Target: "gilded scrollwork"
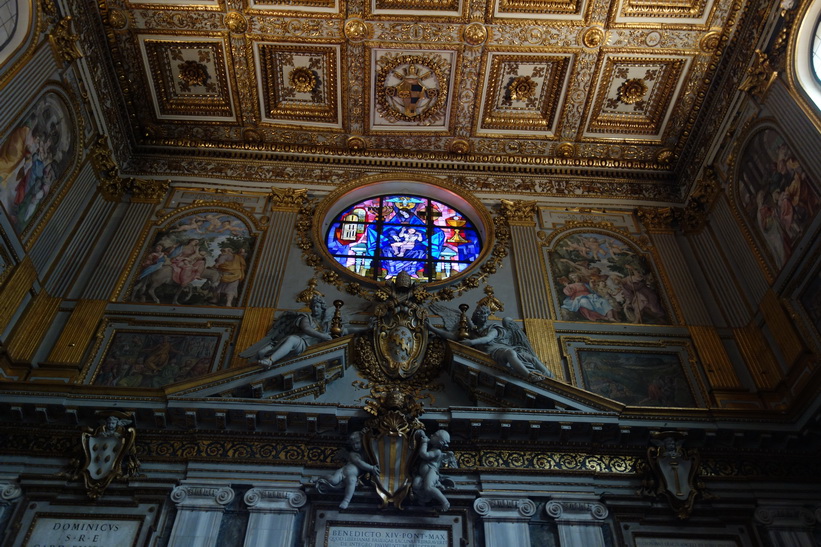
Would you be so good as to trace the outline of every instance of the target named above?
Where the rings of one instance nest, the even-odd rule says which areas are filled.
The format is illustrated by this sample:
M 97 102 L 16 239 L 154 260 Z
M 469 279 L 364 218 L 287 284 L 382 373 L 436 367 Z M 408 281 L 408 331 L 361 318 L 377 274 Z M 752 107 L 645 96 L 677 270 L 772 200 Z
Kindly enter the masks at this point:
M 279 209 L 296 210 L 307 201 L 307 189 L 284 188 L 272 187 L 269 196 L 272 207 Z
M 508 222 L 523 223 L 532 223 L 537 207 L 536 202 L 519 200 L 515 200 L 501 199 L 501 204 L 502 214 L 507 218 Z
M 759 100 L 763 99 L 772 84 L 778 76 L 778 72 L 772 68 L 768 55 L 760 50 L 756 50 L 754 59 L 752 64 L 749 68 L 746 77 L 739 87 L 739 90 L 747 93 Z
M 70 64 L 75 60 L 81 58 L 83 55 L 78 45 L 79 35 L 72 32 L 72 17 L 68 16 L 55 23 L 48 36 L 48 37 L 56 56 L 61 64 Z

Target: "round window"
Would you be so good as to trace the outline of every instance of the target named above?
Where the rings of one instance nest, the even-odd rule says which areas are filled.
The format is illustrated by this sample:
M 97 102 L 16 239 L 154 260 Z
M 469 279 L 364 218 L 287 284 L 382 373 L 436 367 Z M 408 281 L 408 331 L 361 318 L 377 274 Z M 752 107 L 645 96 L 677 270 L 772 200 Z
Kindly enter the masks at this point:
M 335 215 L 328 218 L 324 239 L 326 249 L 337 263 L 354 274 L 376 281 L 389 280 L 404 272 L 420 282 L 435 282 L 445 280 L 465 271 L 482 256 L 482 231 L 465 214 L 443 201 L 405 192 L 381 195 L 358 200 Z

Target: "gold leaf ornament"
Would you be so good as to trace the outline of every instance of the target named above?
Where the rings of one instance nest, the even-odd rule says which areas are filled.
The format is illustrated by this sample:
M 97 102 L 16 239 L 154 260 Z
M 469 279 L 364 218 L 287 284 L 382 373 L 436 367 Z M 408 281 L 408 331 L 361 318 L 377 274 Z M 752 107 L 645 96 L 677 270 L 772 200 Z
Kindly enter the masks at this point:
M 648 88 L 644 81 L 642 79 L 634 78 L 625 81 L 618 89 L 618 97 L 621 102 L 629 105 L 637 103 L 646 95 Z
M 317 84 L 317 80 L 312 71 L 304 67 L 296 67 L 291 72 L 289 76 L 289 83 L 298 93 L 309 93 L 313 91 Z
M 508 88 L 511 100 L 518 101 L 524 101 L 534 96 L 538 84 L 528 76 L 519 76 L 512 81 Z

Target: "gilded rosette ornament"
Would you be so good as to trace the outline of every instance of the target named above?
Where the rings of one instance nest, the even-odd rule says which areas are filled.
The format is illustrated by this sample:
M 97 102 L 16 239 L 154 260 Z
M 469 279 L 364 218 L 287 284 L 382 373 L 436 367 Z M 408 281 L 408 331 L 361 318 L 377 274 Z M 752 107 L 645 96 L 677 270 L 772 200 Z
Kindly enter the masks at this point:
M 360 42 L 366 39 L 370 34 L 370 28 L 366 22 L 357 18 L 353 18 L 346 21 L 344 28 L 345 36 L 352 42 Z
M 390 294 L 387 300 L 377 306 L 374 314 L 376 319 L 373 334 L 374 350 L 381 369 L 390 379 L 405 379 L 414 375 L 422 364 L 427 346 L 428 332 L 425 326 L 426 311 L 415 299 L 414 280 L 403 270 L 388 286 Z
M 582 36 L 582 44 L 588 48 L 597 48 L 602 45 L 605 39 L 605 33 L 603 29 L 599 27 L 591 27 L 584 32 Z
M 246 18 L 240 13 L 234 11 L 225 15 L 224 20 L 225 26 L 233 33 L 241 34 L 247 30 L 248 26 Z
M 474 22 L 465 27 L 463 34 L 464 41 L 469 45 L 474 46 L 480 45 L 486 41 L 488 36 L 488 32 L 486 28 L 482 23 Z

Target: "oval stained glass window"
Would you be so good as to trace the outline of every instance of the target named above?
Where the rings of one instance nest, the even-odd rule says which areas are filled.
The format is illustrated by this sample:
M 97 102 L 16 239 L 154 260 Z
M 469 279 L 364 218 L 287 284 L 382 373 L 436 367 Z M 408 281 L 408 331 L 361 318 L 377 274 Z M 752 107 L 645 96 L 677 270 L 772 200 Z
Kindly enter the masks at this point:
M 333 259 L 352 273 L 378 281 L 390 280 L 403 271 L 421 282 L 441 281 L 456 275 L 465 270 L 480 257 L 482 246 L 481 237 L 476 227 L 463 213 L 440 201 L 413 195 L 385 195 L 356 202 L 334 217 L 325 235 L 325 245 Z

